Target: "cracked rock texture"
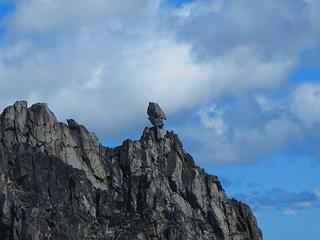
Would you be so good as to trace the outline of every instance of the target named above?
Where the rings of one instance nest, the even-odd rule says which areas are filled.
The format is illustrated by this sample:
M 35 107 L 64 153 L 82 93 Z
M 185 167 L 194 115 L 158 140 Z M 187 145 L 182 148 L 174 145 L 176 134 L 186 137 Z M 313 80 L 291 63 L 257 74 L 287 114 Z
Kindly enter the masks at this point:
M 217 177 L 209 175 L 195 165 L 192 157 L 184 150 L 181 142 L 176 134 L 172 132 L 164 133 L 162 127 L 145 128 L 139 141 L 125 140 L 121 146 L 114 148 L 105 147 L 100 144 L 96 136 L 74 120 L 68 120 L 67 124 L 59 122 L 46 104 L 40 103 L 27 107 L 27 102 L 19 101 L 5 109 L 1 115 L 0 128 L 0 240 L 23 239 L 29 240 L 52 239 L 162 239 L 179 240 L 190 239 L 261 240 L 262 236 L 253 214 L 248 206 L 233 199 L 228 199 Z

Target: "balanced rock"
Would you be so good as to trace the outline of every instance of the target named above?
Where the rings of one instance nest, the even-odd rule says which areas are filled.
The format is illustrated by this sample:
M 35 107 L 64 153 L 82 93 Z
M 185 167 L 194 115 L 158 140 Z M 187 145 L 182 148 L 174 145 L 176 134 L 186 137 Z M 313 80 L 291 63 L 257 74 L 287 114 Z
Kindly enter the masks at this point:
M 154 102 L 149 102 L 148 108 L 147 111 L 148 117 L 153 126 L 156 127 L 162 128 L 164 124 L 164 120 L 166 120 L 166 116 L 165 114 L 158 104 Z

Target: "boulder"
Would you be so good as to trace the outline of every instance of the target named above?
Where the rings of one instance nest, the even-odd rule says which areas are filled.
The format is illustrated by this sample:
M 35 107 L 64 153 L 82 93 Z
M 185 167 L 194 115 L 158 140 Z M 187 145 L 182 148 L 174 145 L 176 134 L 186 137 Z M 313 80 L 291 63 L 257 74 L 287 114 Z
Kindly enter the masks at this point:
M 166 120 L 166 116 L 165 114 L 158 104 L 153 102 L 149 102 L 148 108 L 147 111 L 148 117 L 153 126 L 156 127 L 162 128 L 164 124 L 164 120 Z

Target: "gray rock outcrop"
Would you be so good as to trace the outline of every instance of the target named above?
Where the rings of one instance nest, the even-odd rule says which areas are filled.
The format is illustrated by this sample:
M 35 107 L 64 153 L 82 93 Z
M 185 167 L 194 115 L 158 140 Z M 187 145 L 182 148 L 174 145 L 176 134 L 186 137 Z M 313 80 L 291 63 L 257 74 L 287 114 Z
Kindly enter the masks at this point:
M 147 110 L 148 118 L 154 127 L 157 127 L 162 128 L 164 124 L 164 120 L 166 120 L 166 116 L 165 114 L 158 104 L 154 102 L 149 102 L 148 108 Z
M 186 240 L 190 239 L 209 240 L 263 240 L 255 218 L 248 206 L 233 199 L 228 199 L 217 177 L 206 174 L 203 169 L 196 166 L 191 156 L 185 151 L 181 142 L 175 133 L 167 132 L 159 137 L 158 128 L 162 127 L 165 116 L 161 109 L 148 110 L 148 115 L 157 120 L 153 128 L 146 128 L 138 141 L 125 140 L 120 147 L 110 148 L 102 146 L 95 135 L 71 118 L 66 124 L 59 122 L 45 104 L 35 104 L 28 108 L 26 102 L 20 101 L 6 108 L 0 116 L 0 239 L 6 240 L 73 239 L 127 239 L 142 240 L 153 239 Z

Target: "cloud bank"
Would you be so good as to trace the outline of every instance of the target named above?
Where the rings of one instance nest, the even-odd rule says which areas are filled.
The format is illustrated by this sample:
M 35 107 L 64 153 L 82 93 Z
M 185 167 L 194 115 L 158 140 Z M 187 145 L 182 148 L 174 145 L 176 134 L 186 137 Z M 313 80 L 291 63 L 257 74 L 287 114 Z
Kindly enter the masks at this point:
M 247 0 L 236 1 L 224 0 L 199 0 L 177 5 L 164 0 L 151 1 L 120 1 L 86 0 L 82 1 L 42 0 L 15 0 L 13 11 L 0 21 L 6 31 L 2 37 L 0 48 L 0 96 L 1 108 L 19 99 L 25 99 L 31 102 L 46 101 L 61 120 L 71 117 L 86 125 L 103 139 L 122 139 L 130 130 L 146 125 L 145 108 L 149 100 L 159 102 L 170 118 L 181 119 L 181 133 L 196 146 L 202 144 L 203 148 L 197 148 L 199 158 L 213 162 L 234 162 L 253 161 L 275 151 L 283 149 L 306 137 L 305 129 L 312 133 L 317 125 L 320 111 L 313 108 L 317 100 L 318 84 L 303 84 L 294 87 L 287 83 L 288 76 L 299 63 L 299 57 L 304 51 L 320 48 L 315 39 L 319 38 L 320 27 L 317 17 L 320 7 L 317 1 L 296 0 L 274 1 L 266 0 L 254 2 Z M 291 89 L 284 98 L 293 100 L 287 103 L 282 100 L 271 101 L 268 95 L 279 92 L 283 88 Z M 192 113 L 196 121 L 184 121 L 186 113 Z M 223 100 L 227 97 L 238 100 L 236 104 Z M 310 104 L 306 108 L 302 107 L 306 101 Z
M 281 189 L 273 189 L 264 193 L 256 192 L 249 194 L 238 194 L 236 197 L 248 203 L 256 210 L 268 210 L 281 211 L 284 215 L 289 217 L 297 215 L 300 211 L 305 209 L 320 208 L 320 199 L 319 190 L 309 191 L 305 190 L 300 192 L 288 192 Z
M 284 153 L 295 154 L 301 151 L 305 151 L 311 154 L 320 154 L 317 151 L 320 140 L 319 130 L 320 120 L 319 110 L 320 92 L 320 83 L 305 83 L 292 88 L 286 93 L 276 94 L 255 94 L 222 102 L 212 103 L 207 107 L 201 109 L 194 115 L 195 121 L 191 124 L 189 123 L 177 129 L 182 132 L 185 139 L 192 139 L 192 142 L 198 142 L 197 155 L 199 159 L 203 159 L 204 162 L 209 160 L 217 162 L 242 163 L 264 158 L 274 153 Z M 209 151 L 212 155 L 206 155 Z

